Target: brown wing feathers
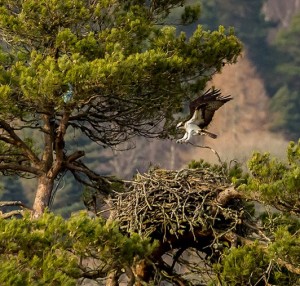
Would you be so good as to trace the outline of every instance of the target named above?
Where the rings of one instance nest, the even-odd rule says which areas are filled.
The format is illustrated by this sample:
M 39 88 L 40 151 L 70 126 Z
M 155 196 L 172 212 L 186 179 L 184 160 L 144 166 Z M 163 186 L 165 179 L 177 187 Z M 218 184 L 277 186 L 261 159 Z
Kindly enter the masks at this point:
M 205 128 L 211 121 L 213 117 L 216 110 L 218 109 L 227 102 L 233 99 L 232 98 L 231 96 L 221 96 L 221 93 L 219 89 L 209 89 L 209 90 L 205 92 L 205 93 L 194 100 L 190 103 L 190 113 L 192 117 L 196 109 L 201 109 L 200 113 L 201 119 L 199 122 L 199 127 L 201 128 Z

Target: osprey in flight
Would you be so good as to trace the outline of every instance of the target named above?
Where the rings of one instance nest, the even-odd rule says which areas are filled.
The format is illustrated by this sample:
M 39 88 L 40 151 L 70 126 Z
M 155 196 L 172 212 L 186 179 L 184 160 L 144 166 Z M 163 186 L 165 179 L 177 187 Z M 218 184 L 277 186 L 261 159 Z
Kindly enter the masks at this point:
M 206 135 L 216 139 L 217 135 L 207 131 L 203 129 L 208 126 L 212 120 L 215 112 L 217 110 L 224 104 L 229 101 L 232 100 L 232 96 L 221 96 L 220 90 L 210 89 L 191 102 L 189 106 L 190 110 L 190 114 L 191 118 L 185 122 L 180 122 L 177 124 L 177 128 L 185 129 L 186 132 L 182 138 L 176 141 L 178 143 L 188 142 L 192 135 Z

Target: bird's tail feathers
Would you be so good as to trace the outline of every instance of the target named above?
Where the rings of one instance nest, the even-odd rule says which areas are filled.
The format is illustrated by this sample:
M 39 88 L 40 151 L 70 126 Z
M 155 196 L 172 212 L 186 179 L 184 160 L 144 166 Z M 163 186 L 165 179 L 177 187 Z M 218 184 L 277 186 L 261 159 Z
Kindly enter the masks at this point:
M 217 135 L 206 130 L 203 130 L 203 128 L 200 132 L 201 135 L 206 135 L 214 139 L 218 138 L 217 137 Z

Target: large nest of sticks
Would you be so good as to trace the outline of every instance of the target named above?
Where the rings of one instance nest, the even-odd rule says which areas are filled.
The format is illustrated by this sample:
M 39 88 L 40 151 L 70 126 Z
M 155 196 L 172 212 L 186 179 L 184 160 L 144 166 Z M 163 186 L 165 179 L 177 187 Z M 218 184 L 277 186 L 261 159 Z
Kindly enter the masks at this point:
M 210 168 L 202 168 L 200 169 L 183 169 L 179 171 L 173 171 L 161 169 L 153 169 L 144 174 L 138 174 L 134 181 L 130 182 L 130 186 L 128 191 L 124 193 L 118 193 L 111 199 L 110 208 L 112 212 L 113 218 L 119 221 L 122 230 L 129 232 L 136 232 L 143 236 L 150 237 L 164 241 L 170 240 L 168 237 L 181 236 L 187 233 L 192 233 L 192 237 L 197 241 L 197 233 L 203 233 L 208 232 L 215 237 L 220 236 L 233 231 L 234 233 L 242 232 L 242 223 L 246 218 L 243 205 L 239 193 L 235 190 L 227 176 L 221 171 L 217 171 Z

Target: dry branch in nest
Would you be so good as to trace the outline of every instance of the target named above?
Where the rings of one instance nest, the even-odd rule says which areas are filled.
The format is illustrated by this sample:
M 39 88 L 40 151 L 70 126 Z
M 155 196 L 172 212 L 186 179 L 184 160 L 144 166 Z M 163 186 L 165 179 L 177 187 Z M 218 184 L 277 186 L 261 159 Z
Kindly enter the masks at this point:
M 246 217 L 243 209 L 243 205 L 240 199 L 240 195 L 232 186 L 226 174 L 207 168 L 199 169 L 183 169 L 179 171 L 172 171 L 160 169 L 153 169 L 145 174 L 138 174 L 126 193 L 118 193 L 111 199 L 110 206 L 113 214 L 113 218 L 119 221 L 122 230 L 129 232 L 136 232 L 143 236 L 154 238 L 164 242 L 175 236 L 177 238 L 186 234 L 191 233 L 195 241 L 199 238 L 200 233 L 207 235 L 209 233 L 215 238 L 239 229 Z
M 197 169 L 183 169 L 178 171 L 153 168 L 144 174 L 137 174 L 135 179 L 129 183 L 127 191 L 123 193 L 116 192 L 114 196 L 108 201 L 111 214 L 110 219 L 118 221 L 121 229 L 126 233 L 136 232 L 145 237 L 149 237 L 158 241 L 158 246 L 147 263 L 141 262 L 137 263 L 136 269 L 142 269 L 142 275 L 136 275 L 143 281 L 147 281 L 148 266 L 152 271 L 153 277 L 158 277 L 157 283 L 162 280 L 173 281 L 177 285 L 187 285 L 188 279 L 181 273 L 176 272 L 176 267 L 182 265 L 179 269 L 187 269 L 186 275 L 199 271 L 199 266 L 218 260 L 224 247 L 236 246 L 251 233 L 255 232 L 245 201 L 233 186 L 225 168 L 215 168 L 211 166 L 203 166 Z M 195 265 L 184 262 L 184 258 L 189 250 L 194 251 L 197 257 Z M 165 260 L 166 256 L 172 257 L 170 261 Z M 212 274 L 207 271 L 206 277 Z

